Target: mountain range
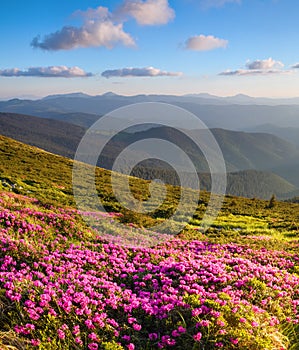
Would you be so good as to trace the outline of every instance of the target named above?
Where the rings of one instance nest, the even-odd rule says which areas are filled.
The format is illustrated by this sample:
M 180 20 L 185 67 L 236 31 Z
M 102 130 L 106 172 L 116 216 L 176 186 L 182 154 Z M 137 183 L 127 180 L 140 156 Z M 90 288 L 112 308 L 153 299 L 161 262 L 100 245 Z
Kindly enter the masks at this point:
M 222 151 L 228 173 L 228 191 L 232 194 L 246 196 L 254 196 L 266 198 L 272 193 L 284 198 L 296 195 L 299 183 L 299 98 L 281 99 L 255 98 L 241 94 L 229 97 L 220 97 L 207 94 L 197 94 L 181 96 L 165 95 L 148 95 L 122 96 L 109 92 L 102 95 L 95 96 L 79 93 L 52 95 L 37 100 L 23 99 L 13 99 L 0 102 L 0 127 L 2 135 L 65 157 L 74 158 L 79 143 L 88 128 L 102 116 L 121 107 L 137 103 L 155 102 L 172 104 L 190 111 L 204 122 L 210 129 Z M 117 156 L 129 145 L 140 140 L 151 138 L 165 139 L 176 144 L 188 154 L 201 176 L 201 181 L 205 188 L 209 189 L 209 178 L 206 174 L 209 170 L 205 157 L 183 134 L 205 139 L 206 130 L 196 130 L 190 125 L 184 125 L 182 132 L 174 128 L 157 126 L 154 122 L 130 128 L 120 133 L 107 144 L 98 160 L 98 166 L 111 169 Z M 133 173 L 140 177 L 149 178 L 155 175 L 170 183 L 175 183 L 176 181 L 169 169 L 155 160 L 151 159 L 135 167 Z M 143 158 L 151 158 L 147 150 L 142 148 L 128 152 L 121 165 L 121 171 L 127 172 L 136 157 Z M 104 130 L 90 136 L 90 147 L 98 143 L 106 144 L 110 133 Z M 112 119 L 117 125 L 123 122 L 123 116 L 119 113 L 120 117 Z M 157 147 L 155 158 L 159 158 L 160 149 Z M 180 118 L 179 114 L 170 118 Z M 181 159 L 176 159 L 178 165 Z
M 252 133 L 227 130 L 219 129 L 211 129 L 223 153 L 228 173 L 228 193 L 242 196 L 267 198 L 273 193 L 282 198 L 287 198 L 296 195 L 299 187 L 298 180 L 294 174 L 298 173 L 299 163 L 296 168 L 295 160 L 299 158 L 299 154 L 296 146 L 274 135 L 265 133 Z M 0 113 L 0 124 L 1 134 L 27 144 L 39 147 L 49 152 L 61 155 L 69 158 L 73 158 L 79 143 L 86 131 L 85 128 L 62 121 L 17 114 L 5 113 Z M 176 144 L 187 153 L 197 167 L 197 171 L 201 174 L 201 183 L 207 191 L 210 187 L 209 177 L 205 173 L 209 170 L 205 159 L 201 152 L 198 152 L 185 136 L 175 129 L 163 127 L 152 127 L 148 129 L 121 133 L 108 144 L 98 161 L 98 165 L 107 169 L 111 169 L 117 155 L 129 145 L 137 141 L 155 137 L 161 139 L 165 139 Z M 143 163 L 139 170 L 134 170 L 137 176 L 149 179 L 154 175 L 169 183 L 173 183 L 173 175 L 164 167 L 156 163 Z M 131 161 L 138 155 L 147 158 L 147 150 L 140 150 L 129 153 L 123 164 L 123 172 L 127 171 Z M 96 134 L 96 141 L 106 143 L 108 139 L 107 134 Z M 188 130 L 189 134 L 204 137 L 204 130 Z M 293 164 L 293 176 L 288 177 L 286 169 Z M 155 172 L 148 170 L 156 166 Z M 193 187 L 192 182 L 189 187 Z
M 60 95 L 48 96 L 44 98 L 36 100 L 29 100 L 13 99 L 6 101 L 0 101 L 0 111 L 5 112 L 26 114 L 34 116 L 56 119 L 83 126 L 88 127 L 94 123 L 99 117 L 117 109 L 131 104 L 149 102 L 159 102 L 172 104 L 185 109 L 193 113 L 201 119 L 209 128 L 222 128 L 234 130 L 244 130 L 266 124 L 273 124 L 280 127 L 295 127 L 299 128 L 299 98 L 281 100 L 253 98 L 243 95 L 239 95 L 225 98 L 208 95 L 191 95 L 183 96 L 161 95 L 148 95 L 122 96 L 111 93 L 95 96 L 91 96 L 80 93 Z

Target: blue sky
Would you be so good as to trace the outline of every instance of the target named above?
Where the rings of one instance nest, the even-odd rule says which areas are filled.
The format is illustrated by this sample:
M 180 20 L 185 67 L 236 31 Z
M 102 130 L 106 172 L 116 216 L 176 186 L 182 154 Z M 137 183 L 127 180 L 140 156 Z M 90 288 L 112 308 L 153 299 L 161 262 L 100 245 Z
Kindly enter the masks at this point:
M 126 95 L 145 93 L 169 94 L 208 93 L 224 96 L 242 93 L 254 96 L 285 97 L 299 96 L 299 26 L 298 22 L 299 2 L 295 0 L 116 0 L 109 1 L 83 0 L 51 0 L 36 1 L 2 0 L 0 15 L 0 43 L 1 47 L 0 66 L 0 99 L 18 96 L 44 96 L 50 94 L 82 91 L 94 95 L 110 91 Z

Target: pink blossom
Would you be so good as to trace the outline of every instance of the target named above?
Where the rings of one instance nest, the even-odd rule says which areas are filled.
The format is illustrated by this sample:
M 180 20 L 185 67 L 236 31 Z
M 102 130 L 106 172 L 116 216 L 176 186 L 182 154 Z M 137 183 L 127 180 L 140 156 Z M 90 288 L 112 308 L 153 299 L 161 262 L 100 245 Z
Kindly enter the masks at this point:
M 133 325 L 133 329 L 137 331 L 140 331 L 142 327 L 141 325 L 134 323 Z
M 199 332 L 193 336 L 193 339 L 196 341 L 200 341 L 202 337 L 202 334 L 203 333 Z

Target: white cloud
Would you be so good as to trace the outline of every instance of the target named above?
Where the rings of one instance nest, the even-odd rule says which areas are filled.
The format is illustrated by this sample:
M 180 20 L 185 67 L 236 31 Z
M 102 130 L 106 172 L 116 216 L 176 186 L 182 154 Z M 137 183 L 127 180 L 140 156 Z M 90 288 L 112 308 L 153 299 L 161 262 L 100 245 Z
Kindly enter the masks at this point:
M 197 51 L 206 51 L 213 50 L 219 48 L 226 48 L 228 44 L 228 41 L 223 39 L 218 38 L 211 35 L 206 36 L 204 35 L 197 35 L 199 36 L 194 36 L 189 38 L 185 43 L 185 49 Z
M 8 69 L 0 70 L 0 76 L 7 77 L 61 77 L 65 78 L 84 77 L 89 77 L 93 74 L 86 72 L 82 69 L 76 66 L 75 67 L 57 66 L 50 66 L 48 67 L 31 67 L 26 70 L 21 70 L 17 68 Z
M 83 25 L 80 27 L 68 26 L 63 27 L 62 29 L 47 35 L 40 41 L 40 37 L 35 37 L 30 44 L 34 47 L 46 50 L 68 50 L 83 47 L 94 47 L 103 46 L 107 48 L 112 48 L 118 44 L 122 44 L 126 46 L 134 46 L 135 44 L 134 39 L 127 33 L 123 29 L 123 23 L 114 23 L 111 18 L 112 17 L 107 8 L 99 7 L 96 9 L 90 9 L 84 12 L 78 11 L 74 14 L 78 14 L 83 17 L 84 21 Z
M 173 72 L 163 71 L 159 69 L 152 67 L 139 68 L 127 67 L 129 68 L 125 68 L 113 70 L 108 70 L 104 71 L 101 75 L 106 78 L 117 77 L 149 77 L 168 76 L 180 76 L 183 74 L 180 72 Z
M 219 75 L 228 76 L 239 76 L 260 75 L 264 75 L 285 74 L 289 74 L 293 72 L 289 70 L 283 70 L 284 64 L 280 61 L 276 61 L 271 58 L 270 58 L 262 60 L 248 61 L 247 61 L 246 65 L 246 69 L 231 70 L 227 70 L 223 72 L 219 73 Z
M 241 0 L 201 0 L 201 5 L 206 8 L 213 7 L 221 7 L 228 3 L 236 3 L 240 4 L 241 2 Z
M 108 8 L 106 7 L 100 6 L 96 8 L 89 8 L 85 11 L 77 10 L 79 11 L 74 12 L 73 17 L 74 17 L 78 16 L 83 18 L 86 20 L 106 20 L 112 17 L 111 16 L 111 15 Z
M 263 60 L 256 60 L 252 62 L 248 62 L 246 63 L 246 67 L 250 70 L 264 70 L 279 69 L 284 67 L 284 65 L 282 62 L 273 60 L 271 57 L 270 58 Z
M 124 31 L 123 24 L 131 18 L 134 18 L 140 25 L 158 25 L 165 24 L 175 17 L 174 11 L 169 5 L 167 0 L 148 0 L 144 1 L 138 0 L 125 0 L 123 4 L 114 12 L 110 13 L 108 8 L 101 6 L 95 9 L 91 8 L 85 11 L 77 11 L 73 14 L 79 16 L 83 19 L 83 25 L 78 27 L 72 26 L 64 26 L 59 30 L 49 34 L 42 38 L 38 36 L 33 39 L 31 43 L 33 47 L 49 51 L 64 50 L 69 50 L 77 48 L 94 47 L 105 47 L 110 49 L 119 44 L 130 47 L 135 46 L 135 42 L 131 35 Z
M 175 17 L 175 13 L 173 9 L 169 5 L 167 0 L 148 0 L 144 1 L 138 0 L 125 0 L 124 4 L 117 10 L 118 15 L 127 16 L 131 16 L 136 20 L 138 24 L 143 25 L 161 25 L 166 24 L 170 21 Z
M 293 65 L 292 68 L 297 69 L 299 69 L 299 63 L 297 63 Z

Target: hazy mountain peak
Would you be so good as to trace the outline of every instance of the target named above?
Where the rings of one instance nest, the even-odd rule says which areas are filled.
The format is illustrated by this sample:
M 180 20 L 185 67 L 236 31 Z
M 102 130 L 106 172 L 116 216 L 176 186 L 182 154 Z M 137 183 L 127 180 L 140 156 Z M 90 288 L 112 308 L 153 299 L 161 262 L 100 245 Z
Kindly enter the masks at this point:
M 80 92 L 73 92 L 75 93 L 63 94 L 59 94 L 49 95 L 43 98 L 43 100 L 47 100 L 57 98 L 63 97 L 66 98 L 90 98 L 91 96 L 87 94 Z
M 108 91 L 110 92 L 107 92 L 101 95 L 103 97 L 118 97 L 122 95 L 115 94 L 114 92 Z
M 239 93 L 240 94 L 235 94 L 237 95 L 231 97 L 235 98 L 243 98 L 250 99 L 254 99 L 254 98 L 250 96 L 245 94 Z
M 193 93 L 195 94 L 187 94 L 182 96 L 188 97 L 203 98 L 221 98 L 219 97 L 218 96 L 207 93 L 197 93 L 199 94 Z

